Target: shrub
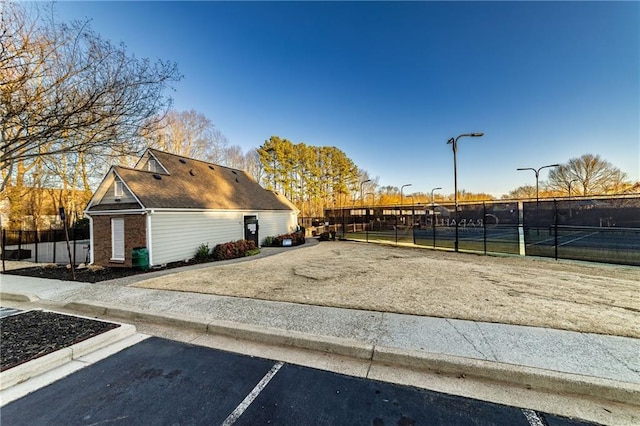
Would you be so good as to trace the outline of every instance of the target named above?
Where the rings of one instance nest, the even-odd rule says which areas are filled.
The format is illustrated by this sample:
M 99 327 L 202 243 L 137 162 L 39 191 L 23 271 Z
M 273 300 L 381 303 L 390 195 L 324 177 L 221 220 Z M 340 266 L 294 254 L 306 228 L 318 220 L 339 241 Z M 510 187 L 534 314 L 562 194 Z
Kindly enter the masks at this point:
M 209 256 L 209 248 L 208 244 L 207 244 L 202 243 L 198 248 L 195 255 L 195 258 L 199 260 L 204 260 L 208 258 Z
M 299 245 L 305 243 L 305 237 L 303 232 L 292 232 L 294 233 L 285 234 L 274 237 L 274 246 L 282 246 L 284 240 L 289 239 L 291 240 L 293 246 Z
M 263 246 L 273 246 L 274 244 L 274 237 L 272 236 L 267 236 L 263 241 Z
M 225 260 L 237 258 L 246 256 L 250 253 L 256 249 L 255 242 L 246 240 L 239 240 L 234 242 L 229 242 L 216 245 L 213 250 L 213 256 L 214 260 Z

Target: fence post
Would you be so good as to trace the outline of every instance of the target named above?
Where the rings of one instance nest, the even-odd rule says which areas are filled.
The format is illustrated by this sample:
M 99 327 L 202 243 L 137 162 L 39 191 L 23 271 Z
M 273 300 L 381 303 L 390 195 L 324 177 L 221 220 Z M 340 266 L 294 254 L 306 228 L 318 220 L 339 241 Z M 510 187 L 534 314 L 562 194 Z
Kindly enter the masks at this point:
M 6 229 L 2 229 L 2 237 L 1 246 L 2 268 L 3 272 L 6 272 L 5 264 L 6 252 L 5 250 L 6 246 Z
M 554 197 L 554 235 L 555 255 L 555 260 L 558 260 L 558 220 L 557 205 L 557 201 Z
M 52 240 L 53 240 L 53 256 L 52 263 L 56 264 L 56 251 L 57 241 L 56 234 L 56 230 L 50 228 Z
M 69 263 L 73 263 L 74 265 L 78 264 L 76 262 L 76 242 L 77 244 L 76 237 L 76 231 L 73 227 L 71 230 L 71 234 L 73 239 L 73 261 Z
M 433 246 L 434 250 L 436 247 L 436 221 L 435 208 L 435 204 L 432 204 L 432 230 Z
M 38 255 L 39 237 L 39 233 L 37 227 L 36 228 L 34 232 L 35 234 L 34 242 L 35 252 L 35 263 L 38 263 Z
M 526 255 L 526 251 L 524 231 L 524 205 L 523 201 L 518 201 L 518 229 L 519 251 L 519 255 L 524 256 Z
M 486 204 L 483 200 L 483 243 L 484 253 L 486 256 L 487 252 L 487 231 L 486 220 L 487 216 L 486 211 Z
M 395 243 L 397 246 L 398 242 L 398 221 L 397 212 L 395 212 L 396 214 L 394 215 L 395 219 L 395 223 L 394 227 L 395 229 Z

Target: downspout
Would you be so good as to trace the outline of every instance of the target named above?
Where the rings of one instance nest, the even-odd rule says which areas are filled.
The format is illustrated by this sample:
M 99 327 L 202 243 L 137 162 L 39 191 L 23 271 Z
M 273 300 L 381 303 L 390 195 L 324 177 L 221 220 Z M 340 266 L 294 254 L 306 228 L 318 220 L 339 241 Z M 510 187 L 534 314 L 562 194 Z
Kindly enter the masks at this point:
M 92 216 L 88 215 L 87 215 L 89 219 L 89 229 L 90 233 L 89 237 L 90 239 L 89 256 L 90 254 L 89 264 L 92 265 L 94 264 L 94 231 L 93 220 Z
M 153 209 L 146 212 L 146 242 L 149 258 L 149 267 L 153 267 L 152 237 L 152 228 L 151 215 L 155 213 Z

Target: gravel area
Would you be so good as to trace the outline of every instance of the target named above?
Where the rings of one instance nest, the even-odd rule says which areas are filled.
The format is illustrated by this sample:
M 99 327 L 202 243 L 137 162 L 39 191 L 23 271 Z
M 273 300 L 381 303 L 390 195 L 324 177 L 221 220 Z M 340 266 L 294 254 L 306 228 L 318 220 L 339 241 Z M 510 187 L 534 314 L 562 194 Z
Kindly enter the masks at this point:
M 85 340 L 120 326 L 116 324 L 50 312 L 35 310 L 20 313 L 6 317 L 0 318 L 1 337 L 0 342 L 0 371 L 3 371 Z
M 140 281 L 134 286 L 154 289 L 203 293 L 336 307 L 551 328 L 640 338 L 640 267 L 568 261 L 529 257 L 498 257 L 351 242 L 321 242 L 321 243 L 242 263 L 207 267 Z

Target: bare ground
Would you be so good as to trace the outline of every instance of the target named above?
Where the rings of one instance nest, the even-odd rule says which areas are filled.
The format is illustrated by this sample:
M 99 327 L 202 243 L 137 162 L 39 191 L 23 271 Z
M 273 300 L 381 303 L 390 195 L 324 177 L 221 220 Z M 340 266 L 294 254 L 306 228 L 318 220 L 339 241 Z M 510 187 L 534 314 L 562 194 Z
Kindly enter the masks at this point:
M 538 258 L 496 257 L 349 242 L 323 242 L 316 246 L 299 248 L 276 255 L 235 264 L 218 265 L 203 269 L 174 274 L 136 283 L 136 287 L 192 292 L 388 312 L 534 326 L 640 338 L 640 271 L 638 267 L 562 261 Z

